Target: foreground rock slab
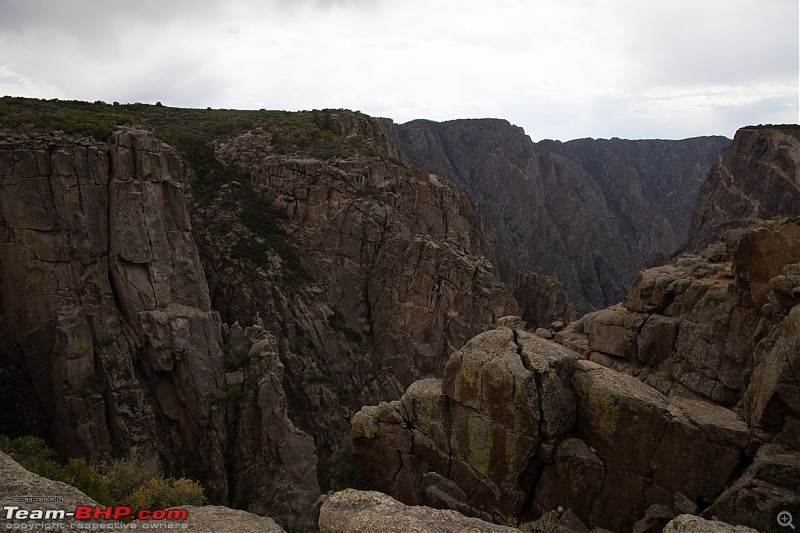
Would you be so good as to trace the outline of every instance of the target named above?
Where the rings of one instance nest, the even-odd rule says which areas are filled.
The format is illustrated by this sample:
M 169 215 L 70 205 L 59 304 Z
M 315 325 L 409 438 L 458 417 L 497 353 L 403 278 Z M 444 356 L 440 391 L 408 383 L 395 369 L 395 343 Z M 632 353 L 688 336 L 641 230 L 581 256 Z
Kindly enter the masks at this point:
M 407 506 L 382 493 L 370 491 L 347 490 L 333 494 L 326 499 L 320 508 L 319 526 L 321 533 L 352 533 L 368 531 L 372 533 L 416 532 L 435 533 L 470 533 L 485 532 L 510 533 L 520 531 L 513 528 L 489 523 L 476 518 L 469 518 L 451 510 L 437 510 L 422 506 Z
M 664 533 L 755 533 L 756 530 L 743 526 L 735 526 L 715 520 L 706 520 L 697 516 L 687 515 L 680 515 L 671 521 L 664 529 Z

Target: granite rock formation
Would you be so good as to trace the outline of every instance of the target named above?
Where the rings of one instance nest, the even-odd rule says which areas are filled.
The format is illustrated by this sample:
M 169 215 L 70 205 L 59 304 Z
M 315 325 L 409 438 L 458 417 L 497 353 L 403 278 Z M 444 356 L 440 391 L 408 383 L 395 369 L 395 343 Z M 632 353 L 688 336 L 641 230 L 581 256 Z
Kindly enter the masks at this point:
M 129 128 L 118 131 L 108 143 L 67 134 L 4 131 L 0 143 L 0 390 L 4 420 L 15 432 L 47 432 L 62 458 L 80 456 L 99 463 L 137 446 L 158 456 L 169 474 L 199 478 L 207 485 L 212 500 L 275 517 L 290 531 L 312 528 L 311 508 L 333 469 L 326 462 L 349 429 L 346 419 L 362 404 L 398 396 L 414 379 L 443 372 L 447 356 L 500 317 L 517 311 L 516 303 L 497 278 L 480 222 L 463 195 L 438 176 L 404 167 L 392 123 L 355 114 L 331 114 L 326 135 L 341 136 L 343 143 L 366 143 L 376 155 L 317 158 L 284 153 L 271 133 L 259 130 L 216 139 L 204 148 L 216 159 L 211 163 L 183 157 L 148 130 Z
M 733 144 L 719 155 L 700 190 L 688 237 L 687 250 L 696 253 L 723 236 L 726 231 L 743 228 L 754 223 L 783 216 L 800 215 L 800 129 L 799 125 L 743 127 L 735 135 Z
M 407 506 L 382 493 L 371 491 L 366 492 L 348 489 L 325 497 L 320 509 L 319 526 L 321 533 L 358 533 L 366 531 L 374 533 L 384 533 L 422 531 L 429 533 L 513 533 L 519 529 L 488 523 L 476 518 L 469 518 L 450 510 L 439 510 L 418 506 Z
M 204 478 L 213 498 L 224 501 L 233 496 L 225 462 L 226 452 L 247 459 L 284 499 L 274 504 L 274 513 L 290 517 L 294 508 L 311 506 L 320 492 L 313 469 L 316 459 L 312 438 L 299 432 L 287 417 L 285 403 L 264 400 L 262 416 L 248 426 L 248 433 L 258 437 L 261 445 L 253 451 L 229 437 L 220 400 L 237 385 L 226 377 L 222 325 L 210 299 L 184 199 L 187 172 L 180 157 L 152 135 L 139 129 L 118 132 L 110 146 L 99 146 L 88 139 L 76 139 L 55 134 L 31 137 L 6 135 L 0 153 L 2 173 L 2 329 L 8 351 L 1 354 L 34 389 L 61 457 L 86 457 L 97 463 L 137 446 L 160 457 L 171 473 Z M 255 353 L 260 371 L 251 388 L 268 399 L 282 393 L 282 383 L 270 379 L 281 365 L 274 350 Z M 270 458 L 284 449 L 292 450 L 281 467 Z M 303 517 L 285 520 L 301 525 Z
M 683 244 L 697 190 L 713 159 L 730 140 L 714 137 L 672 141 L 581 140 L 562 143 L 547 141 L 533 143 L 523 130 L 502 120 L 455 120 L 442 123 L 419 120 L 397 126 L 410 161 L 450 179 L 467 193 L 477 213 L 483 218 L 502 279 L 511 290 L 516 290 L 519 275 L 529 272 L 555 277 L 562 283 L 579 314 L 620 301 L 639 269 L 655 264 L 672 255 Z
M 682 255 L 672 264 L 642 271 L 624 303 L 588 315 L 555 334 L 555 343 L 521 329 L 519 322 L 479 335 L 450 357 L 444 379 L 419 381 L 408 388 L 401 400 L 363 408 L 352 419 L 353 450 L 367 471 L 373 485 L 404 502 L 451 509 L 500 523 L 512 518 L 523 521 L 560 507 L 568 508 L 586 525 L 618 531 L 657 530 L 677 514 L 690 513 L 765 530 L 773 529 L 778 511 L 798 509 L 800 495 L 792 481 L 797 468 L 800 384 L 798 380 L 800 297 L 796 272 L 800 259 L 800 220 L 786 219 L 746 231 L 728 245 L 721 242 L 698 255 Z

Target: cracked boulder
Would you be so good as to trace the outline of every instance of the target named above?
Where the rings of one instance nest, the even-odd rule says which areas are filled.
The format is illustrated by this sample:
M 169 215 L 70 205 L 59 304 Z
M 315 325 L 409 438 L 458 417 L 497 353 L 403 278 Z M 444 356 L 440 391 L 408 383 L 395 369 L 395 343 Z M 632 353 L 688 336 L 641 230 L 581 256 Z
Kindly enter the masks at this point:
M 652 504 L 674 506 L 675 493 L 681 492 L 694 501 L 709 500 L 723 490 L 738 466 L 749 437 L 748 428 L 736 414 L 724 408 L 707 403 L 680 398 L 669 399 L 635 378 L 588 361 L 579 361 L 576 365 L 574 384 L 578 409 L 576 431 L 606 467 L 602 488 L 592 502 L 587 523 L 615 530 L 627 530 Z M 570 466 L 570 462 L 556 460 L 564 472 Z
M 525 331 L 502 327 L 477 336 L 449 359 L 443 380 L 427 380 L 413 384 L 405 393 L 399 405 L 387 404 L 363 408 L 352 419 L 353 451 L 376 486 L 408 503 L 422 503 L 433 496 L 424 493 L 423 475 L 432 471 L 450 479 L 445 497 L 438 497 L 439 501 L 457 500 L 461 511 L 480 516 L 505 517 L 519 515 L 531 494 L 534 485 L 525 481 L 538 467 L 536 451 L 541 439 L 558 439 L 573 427 L 575 416 L 575 398 L 569 386 L 577 353 Z

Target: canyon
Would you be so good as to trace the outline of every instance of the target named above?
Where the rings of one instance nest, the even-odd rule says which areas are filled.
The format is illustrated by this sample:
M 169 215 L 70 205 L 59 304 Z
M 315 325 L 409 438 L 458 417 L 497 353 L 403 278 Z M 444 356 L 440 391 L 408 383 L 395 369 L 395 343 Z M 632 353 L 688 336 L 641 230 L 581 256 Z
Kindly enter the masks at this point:
M 99 464 L 139 448 L 158 458 L 169 474 L 201 480 L 211 501 L 273 518 L 287 531 L 313 531 L 328 509 L 346 512 L 347 504 L 320 495 L 349 487 L 380 490 L 404 503 L 456 510 L 477 520 L 506 524 L 535 520 L 560 507 L 587 527 L 627 531 L 662 526 L 681 513 L 757 527 L 781 505 L 795 506 L 799 496 L 789 483 L 798 463 L 797 313 L 800 253 L 798 127 L 744 128 L 731 141 L 715 137 L 676 141 L 543 141 L 536 144 L 504 120 L 398 124 L 341 109 L 293 113 L 180 110 L 139 105 L 93 107 L 90 122 L 48 123 L 75 110 L 68 104 L 1 99 L 0 115 L 0 433 L 45 435 L 62 457 L 82 457 Z M 348 492 L 350 500 L 401 509 L 382 497 Z M 687 460 L 697 474 L 679 476 Z M 701 177 L 724 147 L 703 185 Z

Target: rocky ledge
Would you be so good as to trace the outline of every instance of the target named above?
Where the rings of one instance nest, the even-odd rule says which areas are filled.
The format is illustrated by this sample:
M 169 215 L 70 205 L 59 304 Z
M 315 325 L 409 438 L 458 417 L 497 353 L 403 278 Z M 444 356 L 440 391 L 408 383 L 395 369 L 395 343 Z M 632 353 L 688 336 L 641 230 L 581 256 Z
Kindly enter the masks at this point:
M 554 335 L 560 344 L 524 330 L 520 320 L 501 320 L 499 328 L 477 336 L 449 358 L 444 377 L 413 383 L 399 401 L 365 407 L 351 419 L 353 452 L 365 468 L 373 485 L 407 503 L 452 509 L 493 522 L 525 521 L 562 506 L 571 510 L 582 523 L 615 531 L 647 531 L 680 514 L 698 515 L 765 530 L 773 529 L 778 511 L 800 509 L 796 478 L 799 473 L 800 367 L 800 227 L 796 218 L 754 227 L 695 256 L 683 256 L 671 265 L 643 271 L 624 303 L 587 316 Z

